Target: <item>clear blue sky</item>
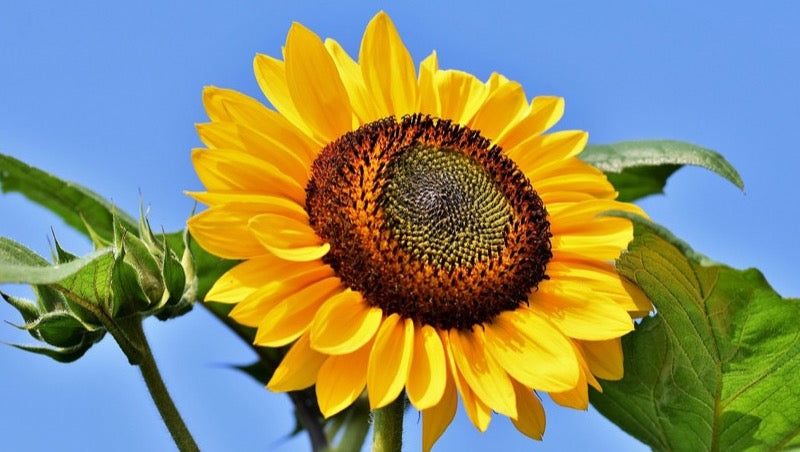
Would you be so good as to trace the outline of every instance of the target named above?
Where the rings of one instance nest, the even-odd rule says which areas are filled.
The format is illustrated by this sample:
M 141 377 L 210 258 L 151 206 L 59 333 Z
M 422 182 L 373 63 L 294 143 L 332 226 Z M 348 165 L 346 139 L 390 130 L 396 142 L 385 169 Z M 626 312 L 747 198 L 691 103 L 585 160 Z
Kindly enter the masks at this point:
M 740 171 L 746 184 L 746 195 L 722 179 L 699 169 L 685 169 L 671 179 L 664 196 L 651 197 L 641 203 L 652 217 L 714 259 L 739 267 L 758 266 L 781 294 L 800 296 L 797 172 L 800 167 L 800 34 L 796 31 L 800 8 L 796 2 L 625 2 L 549 2 L 461 2 L 456 5 L 429 1 L 385 5 L 417 62 L 435 48 L 443 66 L 469 71 L 484 79 L 494 69 L 522 83 L 528 95 L 549 94 L 566 97 L 566 115 L 557 128 L 587 129 L 594 144 L 640 138 L 683 139 L 721 151 Z M 278 55 L 292 20 L 301 22 L 323 36 L 332 36 L 356 54 L 364 27 L 380 6 L 351 2 L 308 3 L 233 0 L 216 4 L 194 1 L 139 1 L 124 7 L 109 1 L 58 2 L 33 0 L 5 3 L 0 18 L 0 151 L 92 188 L 131 213 L 138 208 L 139 190 L 151 208 L 151 223 L 169 231 L 181 228 L 194 204 L 181 191 L 201 188 L 189 160 L 190 148 L 200 145 L 192 124 L 206 120 L 200 96 L 203 85 L 227 86 L 261 98 L 251 71 L 255 52 Z M 64 365 L 0 345 L 0 435 L 3 450 L 171 450 L 171 441 L 137 374 L 108 337 L 77 363 Z M 166 323 L 150 320 L 145 324 L 168 385 L 203 450 L 306 450 L 306 437 L 284 440 L 293 427 L 287 396 L 273 393 L 225 366 L 251 362 L 254 353 L 199 307 L 183 318 Z M 644 448 L 591 410 L 587 413 L 558 408 L 546 401 L 548 424 L 544 443 L 534 443 L 516 432 L 506 418 L 495 416 L 486 434 L 478 434 L 461 410 L 436 450 L 575 450 L 588 449 L 640 450 Z M 55 217 L 15 195 L 0 196 L 0 235 L 11 237 L 46 255 L 50 225 L 68 248 L 85 255 L 91 246 Z M 415 411 L 406 416 L 407 451 L 419 449 L 420 427 Z M 0 342 L 31 342 L 29 335 L 0 324 Z M 17 312 L 2 304 L 0 319 L 19 323 Z

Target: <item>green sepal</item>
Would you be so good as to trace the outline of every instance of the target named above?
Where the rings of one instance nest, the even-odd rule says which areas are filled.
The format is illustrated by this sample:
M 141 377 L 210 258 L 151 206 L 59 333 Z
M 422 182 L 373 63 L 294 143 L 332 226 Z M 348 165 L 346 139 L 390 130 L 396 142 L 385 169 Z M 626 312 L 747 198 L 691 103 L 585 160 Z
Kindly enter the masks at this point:
M 36 295 L 36 299 L 40 312 L 48 312 L 67 309 L 67 303 L 65 297 L 57 290 L 47 285 L 32 285 L 31 287 Z
M 53 348 L 10 343 L 9 345 L 19 349 L 49 357 L 59 362 L 66 363 L 73 362 L 82 357 L 94 343 L 99 342 L 103 337 L 105 332 L 102 329 L 94 332 L 84 335 L 81 342 L 77 346 L 66 348 Z
M 52 260 L 58 264 L 62 264 L 70 262 L 79 258 L 75 255 L 70 253 L 62 248 L 55 234 L 55 231 L 51 229 L 51 231 L 53 238 L 53 245 L 55 249 L 55 252 Z
M 25 322 L 28 323 L 35 321 L 40 315 L 38 307 L 32 301 L 17 297 L 15 297 L 0 291 L 0 296 L 19 312 Z
M 183 250 L 181 260 L 181 266 L 184 272 L 185 278 L 185 284 L 182 299 L 185 302 L 194 303 L 198 298 L 198 275 L 194 256 L 191 245 L 191 237 L 188 228 L 182 232 Z M 169 236 L 166 234 L 163 235 L 165 248 L 168 248 Z
M 70 348 L 81 344 L 83 340 L 83 335 L 88 331 L 83 323 L 73 315 L 65 311 L 46 313 L 34 321 L 26 324 L 24 328 L 30 332 L 35 332 L 39 339 L 48 344 L 60 348 Z
M 125 250 L 121 250 L 115 257 L 115 262 L 111 282 L 112 286 L 113 300 L 111 308 L 111 313 L 112 317 L 125 316 L 148 309 L 150 305 L 150 300 L 140 285 L 138 272 L 124 259 L 125 255 Z
M 94 249 L 97 250 L 112 247 L 113 245 L 113 240 L 108 240 L 100 236 L 94 229 L 88 221 L 82 216 L 81 218 L 84 224 L 84 228 L 86 229 L 86 235 L 92 242 Z
M 119 240 L 120 248 L 118 249 L 124 250 L 125 260 L 128 263 L 136 270 L 142 290 L 146 293 L 151 306 L 158 306 L 164 293 L 164 286 L 158 262 L 151 253 L 146 244 L 132 233 L 123 231 Z
M 177 258 L 172 250 L 166 247 L 166 237 L 164 234 L 163 243 L 165 247 L 162 264 L 164 281 L 166 286 L 165 299 L 162 304 L 160 310 L 156 313 L 156 317 L 162 320 L 182 315 L 192 309 L 194 299 L 188 299 L 184 297 L 184 291 L 187 285 L 187 276 L 181 263 Z
M 159 241 L 153 233 L 147 214 L 144 210 L 143 206 L 143 202 L 140 198 L 139 213 L 139 236 L 140 238 L 151 252 L 154 258 L 159 261 L 163 259 L 164 248 L 163 243 Z

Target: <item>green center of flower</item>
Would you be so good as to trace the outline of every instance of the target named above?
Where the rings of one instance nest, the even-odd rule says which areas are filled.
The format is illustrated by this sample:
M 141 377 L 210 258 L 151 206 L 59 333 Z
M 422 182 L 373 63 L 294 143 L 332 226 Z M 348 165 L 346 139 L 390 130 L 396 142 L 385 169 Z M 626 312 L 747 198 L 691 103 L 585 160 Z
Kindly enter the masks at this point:
M 449 269 L 455 266 L 472 265 L 477 261 L 496 256 L 502 251 L 506 229 L 511 222 L 511 207 L 491 177 L 481 165 L 456 150 L 415 144 L 404 150 L 388 167 L 386 173 L 387 182 L 377 202 L 385 211 L 387 225 L 402 248 L 414 258 Z
M 549 223 L 542 201 L 517 165 L 477 132 L 441 119 L 412 114 L 399 120 L 388 118 L 370 123 L 344 135 L 324 148 L 312 165 L 312 174 L 306 189 L 306 206 L 310 224 L 318 235 L 330 245 L 330 251 L 323 259 L 346 286 L 362 294 L 367 305 L 379 307 L 386 315 L 394 313 L 437 328 L 469 330 L 474 326 L 489 322 L 501 312 L 517 309 L 544 278 L 547 263 L 551 257 Z

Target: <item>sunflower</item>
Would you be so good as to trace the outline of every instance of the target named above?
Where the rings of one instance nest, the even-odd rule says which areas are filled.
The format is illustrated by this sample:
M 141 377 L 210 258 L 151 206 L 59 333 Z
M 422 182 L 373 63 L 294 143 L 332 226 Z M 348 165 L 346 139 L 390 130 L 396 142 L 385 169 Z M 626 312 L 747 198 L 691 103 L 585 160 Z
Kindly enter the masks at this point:
M 210 208 L 188 220 L 191 234 L 205 250 L 221 257 L 244 261 L 219 278 L 205 299 L 235 304 L 229 315 L 239 323 L 257 328 L 255 345 L 275 348 L 293 343 L 267 386 L 273 391 L 290 391 L 315 386 L 322 415 L 329 417 L 348 407 L 366 390 L 371 408 L 381 408 L 405 394 L 423 418 L 423 448 L 428 451 L 454 418 L 458 395 L 473 425 L 484 432 L 493 412 L 508 416 L 523 434 L 541 440 L 546 422 L 539 395 L 546 392 L 559 405 L 587 409 L 589 384 L 600 390 L 598 379 L 620 379 L 623 373 L 620 337 L 633 329 L 632 318 L 651 309 L 647 299 L 617 274 L 612 263 L 632 238 L 632 224 L 626 219 L 599 215 L 611 209 L 644 214 L 634 205 L 615 201 L 616 192 L 603 173 L 576 158 L 588 140 L 583 130 L 542 134 L 560 119 L 565 105 L 562 98 L 542 96 L 528 102 L 521 85 L 494 72 L 485 83 L 465 72 L 439 69 L 435 51 L 416 67 L 389 17 L 381 11 L 367 24 L 356 63 L 332 38 L 324 41 L 297 22 L 289 30 L 283 60 L 260 54 L 253 61 L 257 81 L 275 111 L 236 91 L 208 87 L 202 97 L 211 122 L 197 126 L 206 148 L 192 151 L 193 164 L 207 191 L 189 194 Z

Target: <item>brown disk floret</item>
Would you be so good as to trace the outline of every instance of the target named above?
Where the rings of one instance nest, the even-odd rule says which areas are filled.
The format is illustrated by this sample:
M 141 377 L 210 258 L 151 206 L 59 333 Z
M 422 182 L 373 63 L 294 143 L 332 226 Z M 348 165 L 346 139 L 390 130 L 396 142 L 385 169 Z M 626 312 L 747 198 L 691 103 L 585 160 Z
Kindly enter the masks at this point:
M 516 309 L 545 276 L 545 267 L 551 257 L 549 225 L 545 208 L 529 181 L 510 159 L 477 132 L 444 120 L 418 114 L 400 119 L 388 118 L 367 124 L 326 146 L 314 162 L 307 190 L 306 206 L 312 227 L 332 247 L 324 259 L 348 287 L 361 292 L 368 304 L 440 329 L 469 329 L 474 325 L 487 322 L 503 311 Z

